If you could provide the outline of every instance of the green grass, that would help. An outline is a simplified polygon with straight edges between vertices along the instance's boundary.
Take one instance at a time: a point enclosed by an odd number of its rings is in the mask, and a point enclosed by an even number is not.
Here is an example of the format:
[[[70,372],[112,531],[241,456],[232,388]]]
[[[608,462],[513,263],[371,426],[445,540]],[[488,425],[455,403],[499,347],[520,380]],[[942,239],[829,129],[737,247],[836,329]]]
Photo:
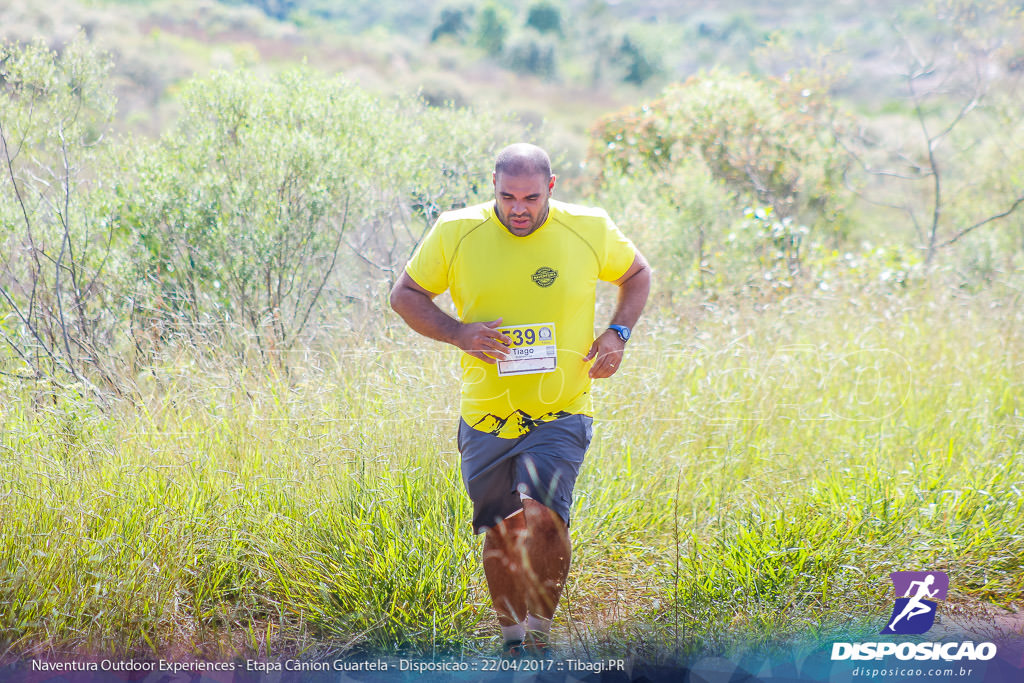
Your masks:
[[[890,570],[937,569],[951,574],[950,603],[968,610],[990,603],[1013,608],[1024,588],[1024,438],[1022,313],[1007,299],[923,294],[915,299],[791,299],[757,307],[649,312],[619,376],[598,386],[596,436],[578,485],[573,524],[574,564],[554,631],[567,652],[677,660],[698,653],[733,653],[844,633],[877,632],[892,606]],[[211,657],[393,653],[492,653],[497,630],[488,605],[454,445],[457,401],[456,354],[401,330],[379,343],[298,360],[290,377],[194,359],[170,361],[140,381],[139,397],[104,410],[69,391],[54,398],[18,385],[0,389],[0,659],[54,653]]]

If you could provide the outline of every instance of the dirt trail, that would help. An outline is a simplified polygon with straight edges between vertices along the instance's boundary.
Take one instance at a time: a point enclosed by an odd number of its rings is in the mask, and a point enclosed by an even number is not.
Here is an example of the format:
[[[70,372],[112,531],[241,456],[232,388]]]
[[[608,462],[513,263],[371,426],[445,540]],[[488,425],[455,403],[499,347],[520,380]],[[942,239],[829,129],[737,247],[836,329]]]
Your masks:
[[[939,613],[940,615],[935,625],[928,633],[929,640],[964,640],[969,639],[975,642],[988,641],[996,643],[1000,647],[999,655],[1019,667],[1024,667],[1024,611],[1018,610],[1012,611],[981,602],[968,605],[949,605]]]

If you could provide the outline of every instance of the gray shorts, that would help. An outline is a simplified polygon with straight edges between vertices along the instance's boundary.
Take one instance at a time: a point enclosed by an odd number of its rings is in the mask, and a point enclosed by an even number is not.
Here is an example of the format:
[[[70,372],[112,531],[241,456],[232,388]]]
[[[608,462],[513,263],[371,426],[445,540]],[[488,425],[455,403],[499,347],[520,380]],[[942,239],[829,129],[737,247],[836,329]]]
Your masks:
[[[539,424],[523,437],[506,439],[475,430],[460,419],[458,438],[463,482],[474,505],[473,530],[479,534],[523,508],[521,495],[525,495],[554,510],[568,525],[574,485],[592,437],[593,417],[575,414]]]

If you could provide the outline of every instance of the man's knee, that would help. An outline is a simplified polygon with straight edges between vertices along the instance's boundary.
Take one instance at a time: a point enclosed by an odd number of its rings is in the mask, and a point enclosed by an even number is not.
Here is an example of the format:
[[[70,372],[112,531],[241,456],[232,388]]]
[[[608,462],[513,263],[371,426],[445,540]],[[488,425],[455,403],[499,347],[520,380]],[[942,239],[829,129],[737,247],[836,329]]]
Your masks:
[[[559,537],[567,535],[568,529],[567,525],[558,512],[530,498],[523,499],[525,522],[529,529],[529,533],[533,537],[540,535]]]

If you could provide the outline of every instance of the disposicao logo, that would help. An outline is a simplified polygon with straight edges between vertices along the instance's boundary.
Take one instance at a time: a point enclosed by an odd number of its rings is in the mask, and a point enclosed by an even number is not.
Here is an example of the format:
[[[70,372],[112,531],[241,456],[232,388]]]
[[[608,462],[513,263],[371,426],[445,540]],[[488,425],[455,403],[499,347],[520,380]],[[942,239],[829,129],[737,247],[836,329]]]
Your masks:
[[[935,600],[944,600],[947,595],[949,584],[948,576],[942,572],[924,572],[902,571],[890,573],[890,577],[894,585],[897,598],[889,623],[880,633],[885,634],[899,634],[908,635],[925,633],[933,626],[937,607]]]
[[[891,616],[881,634],[886,635],[918,635],[926,633],[934,624],[938,601],[944,600],[948,594],[949,580],[945,573],[936,571],[924,572],[901,571],[890,574],[897,596]],[[960,660],[985,661],[994,658],[997,652],[996,645],[990,642],[975,643],[967,642],[887,642],[833,643],[831,660],[880,660],[888,656],[895,656],[901,660],[933,660],[954,661]]]

